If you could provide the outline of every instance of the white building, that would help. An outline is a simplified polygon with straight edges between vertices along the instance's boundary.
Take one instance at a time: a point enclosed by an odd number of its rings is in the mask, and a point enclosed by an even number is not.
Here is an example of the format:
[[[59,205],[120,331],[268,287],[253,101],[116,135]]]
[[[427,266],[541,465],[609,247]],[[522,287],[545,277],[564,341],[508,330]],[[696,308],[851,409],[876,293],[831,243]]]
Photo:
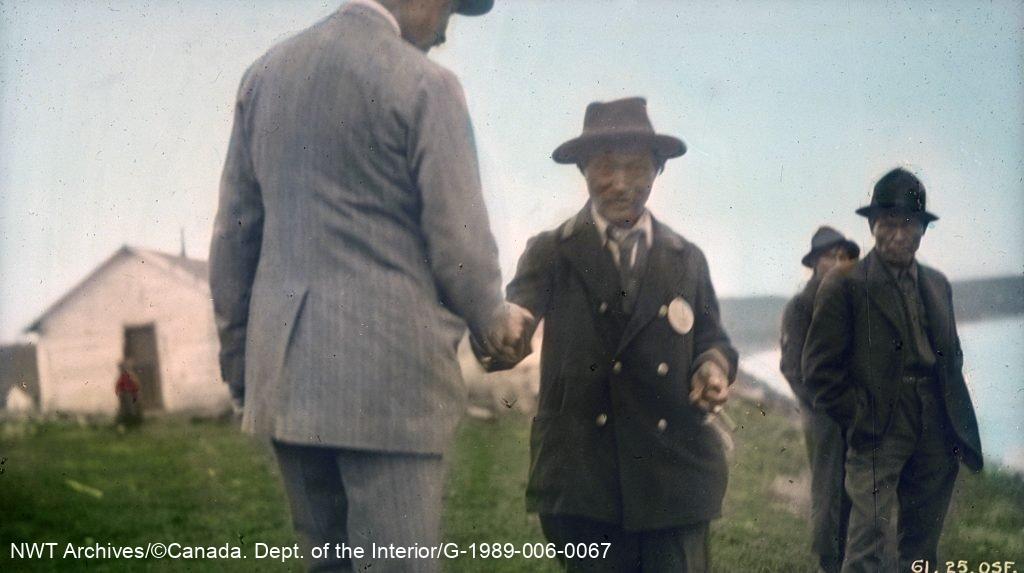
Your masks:
[[[218,363],[219,346],[214,322],[206,262],[133,247],[125,245],[52,306],[29,327],[28,331],[36,334],[39,378],[39,403],[41,410],[92,413],[115,413],[118,403],[114,389],[119,372],[118,365],[123,358],[131,358],[142,386],[141,397],[144,409],[173,411],[190,410],[218,410],[229,407],[228,391],[220,378]]]

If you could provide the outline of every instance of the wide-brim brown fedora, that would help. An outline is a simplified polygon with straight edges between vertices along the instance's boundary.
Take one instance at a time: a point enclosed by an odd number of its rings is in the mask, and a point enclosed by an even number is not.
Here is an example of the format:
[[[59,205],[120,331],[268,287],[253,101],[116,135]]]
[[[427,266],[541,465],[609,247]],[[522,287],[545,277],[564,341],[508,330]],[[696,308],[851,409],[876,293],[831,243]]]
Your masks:
[[[455,12],[465,16],[477,16],[485,14],[491,10],[495,0],[458,0]]]
[[[896,168],[889,172],[878,181],[874,187],[870,204],[860,208],[855,212],[859,215],[870,218],[881,212],[894,211],[912,216],[919,217],[925,225],[940,218],[926,210],[926,191],[922,182],[912,173],[902,168]]]
[[[684,154],[687,148],[682,140],[672,136],[656,133],[647,114],[646,100],[640,96],[607,102],[594,102],[588,105],[585,114],[583,131],[581,135],[562,144],[553,152],[552,157],[555,162],[565,164],[582,164],[586,158],[598,150],[622,146],[635,146],[650,147],[659,158],[666,159],[678,157]]]

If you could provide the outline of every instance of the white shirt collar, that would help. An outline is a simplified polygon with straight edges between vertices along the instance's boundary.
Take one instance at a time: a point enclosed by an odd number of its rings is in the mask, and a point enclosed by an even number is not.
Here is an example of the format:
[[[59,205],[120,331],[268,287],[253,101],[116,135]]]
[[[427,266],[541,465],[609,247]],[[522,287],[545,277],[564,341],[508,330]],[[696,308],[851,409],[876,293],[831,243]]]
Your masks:
[[[401,35],[400,25],[394,15],[387,9],[378,2],[374,0],[350,0],[345,6],[346,10],[355,6],[362,6],[370,9],[382,15],[392,26],[397,33]]]
[[[634,228],[638,228],[643,232],[646,244],[648,248],[652,246],[653,238],[653,229],[652,218],[649,211],[645,209],[639,220],[635,223]],[[607,230],[610,224],[597,210],[595,205],[591,202],[591,214],[602,242],[602,246],[607,245],[608,239]]]

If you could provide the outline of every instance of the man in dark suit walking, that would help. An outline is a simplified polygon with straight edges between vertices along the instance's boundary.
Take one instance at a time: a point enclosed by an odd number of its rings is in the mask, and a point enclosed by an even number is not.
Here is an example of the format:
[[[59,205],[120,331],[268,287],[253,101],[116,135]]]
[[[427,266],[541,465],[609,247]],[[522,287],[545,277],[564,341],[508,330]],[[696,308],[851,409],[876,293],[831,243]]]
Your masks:
[[[527,510],[539,513],[544,533],[555,545],[610,543],[597,559],[564,556],[568,570],[629,571],[709,571],[708,522],[719,515],[728,476],[722,440],[706,417],[725,402],[738,358],[722,326],[707,263],[700,249],[655,219],[645,207],[655,178],[667,160],[684,154],[686,147],[679,138],[654,133],[642,98],[629,99],[591,104],[586,110],[583,134],[555,149],[554,161],[578,166],[586,178],[590,199],[579,213],[561,225],[530,240],[507,291],[508,299],[545,320],[539,404],[531,435],[531,463],[527,495]]]
[[[811,549],[817,558],[820,570],[829,573],[838,572],[842,565],[850,506],[850,502],[844,488],[846,445],[842,428],[823,411],[814,409],[803,379],[801,364],[805,338],[811,322],[815,296],[824,276],[834,268],[852,263],[859,257],[860,247],[831,227],[823,226],[816,231],[812,239],[810,251],[802,258],[802,265],[813,269],[813,275],[802,290],[789,301],[783,313],[781,344],[782,354],[780,368],[790,385],[800,404],[811,471],[811,518],[812,532]]]
[[[373,560],[370,545],[429,546],[439,543],[444,458],[466,401],[455,350],[467,327],[493,354],[511,356],[529,316],[502,303],[497,253],[483,201],[469,115],[459,82],[452,73],[428,59],[424,53],[442,41],[451,14],[483,15],[494,0],[352,0],[326,19],[273,47],[246,71],[239,89],[211,251],[211,287],[220,337],[222,373],[236,402],[244,404],[243,430],[272,438],[303,552],[315,569],[437,570],[436,559]],[[366,557],[354,563],[332,551],[315,559],[313,549],[340,543],[364,548]]]
[[[909,571],[913,562],[926,559],[936,571],[938,542],[958,471],[958,459],[973,471],[980,471],[983,461],[976,417],[962,372],[963,358],[957,333],[950,283],[940,272],[917,262],[915,256],[928,224],[938,218],[926,210],[925,188],[916,176],[903,169],[895,169],[880,179],[874,189],[871,204],[856,211],[868,218],[875,241],[874,250],[847,272],[831,273],[820,287],[803,355],[804,379],[817,407],[822,407],[847,431],[849,448],[846,466],[846,488],[853,502],[843,571]]]

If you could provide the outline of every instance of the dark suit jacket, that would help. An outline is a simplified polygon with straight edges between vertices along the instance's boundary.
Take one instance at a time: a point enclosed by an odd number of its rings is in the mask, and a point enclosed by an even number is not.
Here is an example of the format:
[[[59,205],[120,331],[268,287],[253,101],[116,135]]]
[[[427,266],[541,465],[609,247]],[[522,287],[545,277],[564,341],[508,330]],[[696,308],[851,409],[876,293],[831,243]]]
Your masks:
[[[702,251],[656,220],[653,226],[653,241],[635,308],[629,318],[621,312],[619,276],[610,253],[602,245],[588,207],[556,229],[531,238],[508,290],[508,298],[544,320],[539,409],[532,428],[530,476],[527,491],[527,509],[538,512],[582,516],[623,525],[632,530],[672,527],[717,518],[728,479],[722,443],[712,427],[702,424],[704,413],[688,402],[691,375],[706,360],[718,361],[734,379],[737,355],[721,325],[718,304]],[[687,300],[695,315],[692,329],[681,335],[670,326],[666,308],[676,296]]]
[[[814,276],[798,294],[793,297],[787,304],[783,313],[780,345],[782,353],[780,363],[780,369],[794,393],[804,407],[809,407],[812,403],[812,398],[808,392],[804,380],[802,369],[802,355],[805,341],[812,317],[815,296],[820,285],[820,278]]]
[[[824,280],[816,298],[814,314],[803,353],[803,369],[805,381],[817,407],[823,407],[840,425],[851,428],[850,443],[854,448],[877,444],[888,429],[903,370],[902,345],[912,341],[898,289],[876,253],[872,252],[848,271],[831,273]],[[962,373],[963,358],[955,322],[950,283],[939,271],[919,264],[919,281],[922,298],[930,323],[929,336],[937,358],[935,372],[950,421],[959,442],[956,446],[965,465],[976,471],[981,469],[983,462],[976,416]]]

